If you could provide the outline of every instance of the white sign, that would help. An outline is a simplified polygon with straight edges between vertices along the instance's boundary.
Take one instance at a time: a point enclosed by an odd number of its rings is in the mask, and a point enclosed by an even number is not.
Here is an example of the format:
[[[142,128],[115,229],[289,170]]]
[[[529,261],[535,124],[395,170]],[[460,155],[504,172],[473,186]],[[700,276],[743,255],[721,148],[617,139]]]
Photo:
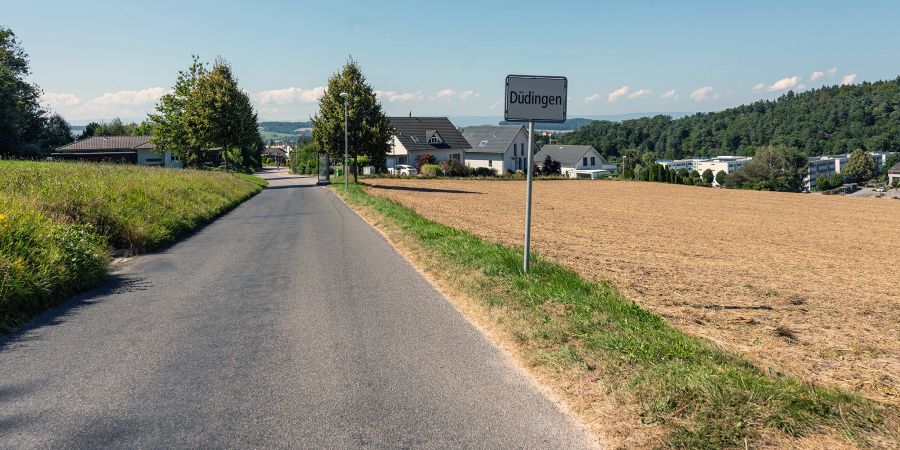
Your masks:
[[[563,77],[539,76],[509,75],[506,79],[505,120],[510,121],[559,122],[565,122],[567,105],[567,79]]]

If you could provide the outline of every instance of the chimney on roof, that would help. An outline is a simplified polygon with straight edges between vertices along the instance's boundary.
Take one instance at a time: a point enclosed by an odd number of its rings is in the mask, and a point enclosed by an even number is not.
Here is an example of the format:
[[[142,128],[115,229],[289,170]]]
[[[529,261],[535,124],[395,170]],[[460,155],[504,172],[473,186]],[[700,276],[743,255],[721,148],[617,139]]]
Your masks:
[[[412,115],[411,110],[409,113],[409,116],[411,119]]]

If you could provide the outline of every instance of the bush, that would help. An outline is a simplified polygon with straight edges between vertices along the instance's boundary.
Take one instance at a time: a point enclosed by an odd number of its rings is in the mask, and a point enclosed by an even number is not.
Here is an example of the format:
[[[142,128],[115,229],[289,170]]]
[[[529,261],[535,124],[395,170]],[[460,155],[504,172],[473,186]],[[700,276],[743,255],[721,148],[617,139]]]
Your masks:
[[[436,160],[434,156],[430,154],[424,153],[417,156],[415,162],[415,166],[417,170],[421,170],[421,167],[427,164],[435,164]]]
[[[561,175],[561,164],[557,161],[554,160],[548,155],[545,159],[539,171],[536,170],[535,172],[541,175],[548,176]]]
[[[468,176],[470,173],[470,168],[461,164],[459,161],[453,160],[446,160],[439,163],[441,169],[444,175],[457,177],[464,176]]]
[[[483,167],[478,167],[472,171],[473,176],[486,177],[497,177],[497,171],[495,168]]]
[[[436,177],[441,175],[441,166],[434,164],[426,164],[421,166],[420,174],[425,177]]]
[[[80,291],[93,287],[106,275],[106,266],[110,259],[110,249],[103,238],[93,231],[91,227],[77,224],[69,225],[55,223],[46,216],[14,203],[0,199],[0,223],[0,333],[5,333],[34,315]]]

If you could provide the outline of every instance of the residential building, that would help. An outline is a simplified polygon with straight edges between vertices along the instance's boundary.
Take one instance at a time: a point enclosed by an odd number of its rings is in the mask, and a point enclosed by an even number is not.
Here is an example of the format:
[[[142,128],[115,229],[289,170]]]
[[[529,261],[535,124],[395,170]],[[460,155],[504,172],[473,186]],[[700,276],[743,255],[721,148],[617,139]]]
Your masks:
[[[872,155],[876,161],[876,166],[878,171],[881,171],[884,164],[886,164],[888,159],[892,156],[898,152],[871,152],[871,156]]]
[[[695,158],[695,159],[666,160],[656,160],[655,162],[669,169],[669,168],[673,169],[677,171],[681,169],[685,169],[689,172],[694,171],[697,163],[698,162],[703,160]]]
[[[149,166],[182,167],[182,163],[175,160],[170,152],[156,152],[154,144],[150,141],[151,135],[141,136],[97,136],[83,139],[59,148],[51,156],[55,159],[78,160],[87,161],[127,163]]]
[[[527,155],[526,150],[528,143],[528,132],[522,125],[490,125],[488,126],[474,126],[463,129],[462,134],[468,142],[471,148],[465,151],[465,164],[470,167],[475,168],[483,167],[495,169],[499,175],[506,172],[512,173],[518,170],[524,171],[527,166]]]
[[[705,172],[708,168],[715,175],[722,171],[728,174],[733,172],[742,168],[751,161],[751,158],[739,156],[718,156],[716,157],[697,161],[694,169],[701,174]],[[718,187],[718,182],[713,179],[713,185]]]
[[[893,186],[895,182],[900,184],[900,162],[891,167],[888,171],[888,184]]]
[[[816,187],[818,178],[827,177],[836,172],[836,164],[833,158],[825,156],[826,157],[810,157],[806,176],[804,178],[803,182],[805,190],[811,191]]]
[[[601,167],[607,162],[598,151],[591,146],[587,145],[551,145],[549,144],[542,147],[538,153],[534,155],[534,162],[539,165],[543,163],[547,156],[560,163],[562,175],[572,178],[576,178],[580,175],[593,178],[595,173],[599,174],[602,172],[609,173]]]
[[[398,164],[404,164],[415,165],[417,156],[424,154],[431,154],[436,161],[455,160],[465,165],[466,152],[471,148],[469,143],[447,117],[389,117],[394,131],[390,143],[390,149],[387,155],[387,166],[392,167]]]
[[[279,164],[285,164],[288,157],[288,153],[285,147],[290,148],[286,146],[278,146],[274,146],[266,147],[262,152],[262,157],[264,160],[267,158],[273,162]]]

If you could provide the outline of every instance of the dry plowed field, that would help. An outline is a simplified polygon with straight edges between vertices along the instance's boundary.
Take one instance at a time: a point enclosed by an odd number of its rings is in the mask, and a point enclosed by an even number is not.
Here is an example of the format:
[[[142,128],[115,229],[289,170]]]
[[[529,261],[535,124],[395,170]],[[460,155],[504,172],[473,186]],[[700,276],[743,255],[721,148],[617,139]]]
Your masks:
[[[533,249],[543,256],[564,264],[593,280],[611,280],[625,295],[684,331],[710,339],[749,358],[762,367],[789,373],[810,381],[846,387],[872,398],[898,405],[900,399],[900,201],[716,189],[654,183],[568,180],[534,182]],[[370,193],[396,200],[433,220],[474,233],[491,241],[521,246],[524,222],[524,182],[485,181],[369,179]]]

